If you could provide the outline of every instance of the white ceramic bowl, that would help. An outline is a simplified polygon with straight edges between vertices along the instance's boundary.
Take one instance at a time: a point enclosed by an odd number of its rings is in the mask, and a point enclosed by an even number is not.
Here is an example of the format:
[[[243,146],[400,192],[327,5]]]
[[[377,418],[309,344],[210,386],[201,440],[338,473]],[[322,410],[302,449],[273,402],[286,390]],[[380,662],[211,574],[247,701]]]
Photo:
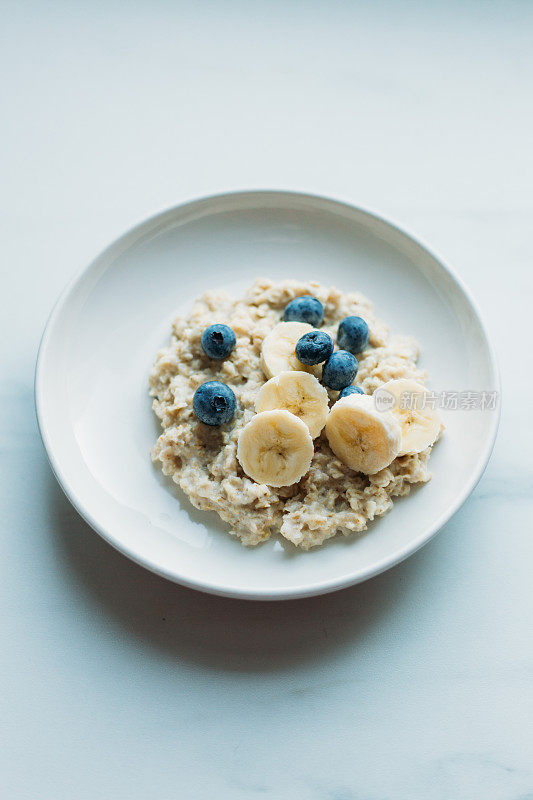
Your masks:
[[[227,526],[213,513],[195,511],[184,495],[151,464],[149,452],[159,431],[147,390],[148,373],[156,352],[169,338],[171,319],[206,289],[223,286],[239,295],[257,276],[314,278],[347,291],[358,289],[375,303],[377,313],[394,331],[414,335],[422,345],[422,365],[430,371],[430,387],[443,391],[498,392],[496,361],[480,317],[465,287],[439,259],[397,227],[356,207],[311,195],[266,191],[229,194],[197,200],[157,215],[131,230],[106,249],[63,293],[51,315],[41,342],[36,375],[36,406],[41,433],[52,468],[66,494],[85,520],[113,546],[140,564],[176,582],[215,594],[254,599],[282,599],[320,594],[360,582],[393,566],[427,542],[462,504],[477,483],[487,463],[497,431],[499,410],[453,410],[442,413],[447,429],[431,457],[432,481],[396,502],[392,511],[375,521],[361,537],[337,537],[321,548],[302,553],[274,538],[260,547],[247,549],[227,533]]]

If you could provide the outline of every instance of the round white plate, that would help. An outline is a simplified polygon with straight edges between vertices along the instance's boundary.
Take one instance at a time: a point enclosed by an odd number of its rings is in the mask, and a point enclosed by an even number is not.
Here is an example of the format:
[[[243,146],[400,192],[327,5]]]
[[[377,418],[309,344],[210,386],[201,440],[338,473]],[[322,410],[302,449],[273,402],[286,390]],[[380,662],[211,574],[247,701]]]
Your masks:
[[[150,460],[150,451],[159,431],[147,389],[148,374],[158,348],[169,340],[171,320],[207,289],[224,287],[239,295],[257,277],[317,279],[347,291],[359,290],[374,302],[377,314],[396,332],[414,335],[422,345],[421,364],[430,371],[430,387],[447,393],[473,391],[476,404],[483,394],[499,391],[495,358],[476,308],[463,285],[434,255],[395,226],[365,211],[318,196],[268,191],[229,194],[202,199],[164,212],[135,227],[104,251],[63,293],[48,322],[40,348],[36,376],[36,404],[40,430],[54,473],[67,495],[84,519],[111,544],[143,566],[176,582],[208,592],[249,599],[283,599],[319,594],[358,583],[396,564],[427,542],[461,505],[477,483],[490,456],[498,425],[499,410],[457,409],[442,412],[447,429],[431,456],[432,481],[399,500],[361,536],[337,537],[322,547],[305,553],[275,538],[257,548],[244,548],[213,512],[198,512]]]

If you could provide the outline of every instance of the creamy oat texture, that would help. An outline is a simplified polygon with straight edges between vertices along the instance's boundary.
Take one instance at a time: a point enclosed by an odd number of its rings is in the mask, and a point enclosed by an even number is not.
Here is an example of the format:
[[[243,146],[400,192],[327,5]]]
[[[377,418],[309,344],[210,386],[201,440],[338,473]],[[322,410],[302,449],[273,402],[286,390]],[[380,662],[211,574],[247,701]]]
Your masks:
[[[150,385],[154,411],[160,419],[163,430],[152,451],[152,457],[185,493],[195,508],[217,512],[231,527],[231,532],[246,545],[256,545],[277,533],[304,549],[319,545],[336,534],[365,530],[368,522],[391,508],[394,497],[408,494],[413,483],[429,481],[428,463],[431,447],[421,453],[396,458],[390,466],[371,477],[353,472],[332,453],[323,432],[315,441],[315,451],[310,470],[297,485],[278,489],[255,483],[245,475],[236,457],[238,436],[243,427],[254,415],[254,401],[259,390],[266,381],[260,362],[262,340],[279,321],[288,302],[299,295],[315,295],[324,304],[325,316],[321,328],[335,336],[338,323],[347,315],[358,315],[366,320],[370,329],[370,345],[359,357],[359,371],[355,382],[368,394],[390,379],[411,378],[423,382],[426,374],[417,367],[418,344],[411,338],[390,335],[386,326],[375,317],[372,304],[359,293],[343,293],[315,282],[260,280],[253,284],[242,299],[235,300],[224,291],[208,292],[194,304],[188,316],[175,319],[170,345],[159,352],[150,377]],[[198,421],[192,410],[193,395],[198,386],[209,380],[219,380],[231,386],[237,398],[238,409],[233,421],[220,427],[209,427]],[[200,340],[203,330],[216,321],[232,326],[237,338],[236,347],[228,359],[221,362],[210,360],[202,351]],[[329,390],[332,402],[339,394]]]

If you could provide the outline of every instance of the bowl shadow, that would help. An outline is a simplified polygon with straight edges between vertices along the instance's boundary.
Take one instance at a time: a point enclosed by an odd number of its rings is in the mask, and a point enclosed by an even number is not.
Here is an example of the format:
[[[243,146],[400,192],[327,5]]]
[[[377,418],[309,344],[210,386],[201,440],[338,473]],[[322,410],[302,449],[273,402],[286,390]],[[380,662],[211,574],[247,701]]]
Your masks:
[[[412,602],[412,595],[428,564],[423,563],[436,558],[437,539],[406,561],[385,573],[354,587],[318,597],[285,601],[249,601],[214,596],[180,586],[152,573],[131,561],[102,539],[79,515],[64,494],[44,459],[43,468],[47,470],[43,511],[47,517],[48,529],[52,531],[52,541],[69,590],[78,595],[81,589],[91,612],[98,616],[105,614],[121,635],[135,640],[141,645],[174,662],[183,661],[216,671],[274,672],[303,664],[331,658],[334,651],[365,646],[399,607]]]

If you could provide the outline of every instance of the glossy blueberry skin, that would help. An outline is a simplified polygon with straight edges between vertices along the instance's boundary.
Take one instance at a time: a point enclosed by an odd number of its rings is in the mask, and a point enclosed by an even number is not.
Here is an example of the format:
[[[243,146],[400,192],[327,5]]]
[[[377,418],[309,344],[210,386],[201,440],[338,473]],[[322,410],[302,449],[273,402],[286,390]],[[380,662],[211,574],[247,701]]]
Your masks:
[[[207,356],[213,359],[220,360],[226,359],[231,353],[236,345],[236,337],[234,331],[228,326],[224,324],[213,324],[204,330],[201,339],[201,346]]]
[[[358,362],[354,355],[344,350],[340,350],[332,354],[332,355],[324,365],[322,372],[322,382],[328,387],[334,390],[341,390],[351,385],[356,376],[358,369]]]
[[[339,400],[352,394],[365,394],[365,392],[358,386],[353,385],[349,385],[342,390],[339,395],[337,399]]]
[[[295,348],[295,353],[298,360],[305,365],[314,365],[325,361],[332,355],[334,348],[334,343],[332,337],[328,334],[322,331],[312,331],[303,335],[298,341]]]
[[[237,405],[235,395],[230,387],[218,381],[209,381],[199,386],[193,397],[193,410],[199,420],[204,423],[211,426],[218,426],[228,422],[232,419],[235,413]]]
[[[365,320],[357,316],[350,316],[342,320],[338,327],[337,340],[339,347],[355,355],[363,351],[369,345],[369,329]]]
[[[286,306],[283,317],[284,321],[295,321],[304,322],[316,327],[321,324],[324,316],[324,309],[322,303],[316,298],[308,295],[304,295],[294,299]]]

